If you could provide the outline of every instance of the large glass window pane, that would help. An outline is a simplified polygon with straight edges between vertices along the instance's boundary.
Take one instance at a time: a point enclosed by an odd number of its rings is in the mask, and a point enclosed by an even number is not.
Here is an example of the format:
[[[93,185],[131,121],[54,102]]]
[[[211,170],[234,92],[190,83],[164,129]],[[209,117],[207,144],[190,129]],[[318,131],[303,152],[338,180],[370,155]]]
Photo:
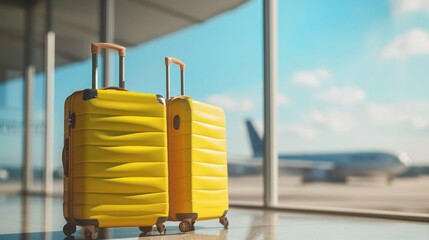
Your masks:
[[[23,84],[22,79],[17,79],[0,83],[0,87],[2,94],[0,110],[0,143],[1,141],[0,150],[0,180],[1,184],[0,191],[15,191],[19,189],[22,161],[22,126],[23,121],[22,108],[22,88]]]
[[[0,143],[0,192],[10,191],[14,192],[20,190],[20,179],[22,163],[22,153],[23,113],[22,109],[23,91],[22,67],[23,57],[23,42],[14,37],[23,33],[20,24],[23,24],[23,11],[18,8],[7,6],[2,6],[1,14],[4,19],[11,17],[18,19],[10,23],[6,21],[1,21],[0,28],[4,34],[0,34],[0,40],[4,45],[8,46],[2,54],[2,58],[0,66]]]
[[[410,7],[407,1],[279,1],[279,89],[280,99],[286,99],[285,104],[279,106],[280,193],[280,204],[398,211],[428,213],[429,189],[428,166],[429,150],[426,146],[429,139],[429,96],[425,91],[429,86],[427,79],[429,58],[429,18],[425,6],[417,4]]]
[[[261,126],[262,112],[262,1],[250,1],[237,8],[203,22],[134,47],[127,48],[125,77],[127,90],[155,93],[165,96],[165,71],[164,56],[177,57],[187,63],[186,74],[186,94],[197,100],[220,106],[225,110],[227,126],[227,146],[230,178],[229,182],[231,202],[240,201],[262,203],[262,169],[259,146],[256,161],[250,141],[246,119],[256,124],[257,129]],[[70,64],[62,65],[72,59],[61,50],[68,46],[75,36],[69,38],[58,35],[56,39],[56,57],[57,67],[55,73],[55,118],[54,165],[56,181],[55,190],[61,193],[62,187],[62,171],[61,152],[63,147],[64,99],[75,91],[91,87],[91,60]],[[22,166],[22,145],[23,81],[13,80],[3,86],[0,91],[7,93],[0,100],[2,126],[7,125],[10,117],[17,126],[13,142],[8,135],[6,126],[1,128],[1,140],[8,144],[2,144],[0,168],[6,163],[12,162],[16,163],[16,173],[11,174],[18,182]],[[41,72],[43,61],[41,47],[44,37],[37,35],[36,67],[38,72],[34,81],[33,121],[32,158],[32,167],[35,172],[34,177],[35,189],[40,190],[43,170],[45,78]],[[179,69],[172,66],[171,77],[171,96],[180,94]],[[42,5],[38,6],[36,11],[37,27],[43,30],[44,22]],[[89,51],[90,41],[89,36],[83,35],[77,40],[83,44],[79,51]],[[117,86],[118,63],[116,53],[114,57],[113,82]],[[84,19],[92,26],[98,21],[98,14],[94,14]],[[54,25],[54,30],[59,31],[66,29],[55,29],[59,24],[66,28],[75,29],[59,20],[58,25]],[[15,161],[7,161],[8,151],[13,151]],[[261,136],[258,136],[252,145],[261,145]],[[145,31],[145,24],[135,31]],[[56,13],[62,15],[68,14],[57,9]],[[104,78],[100,69],[100,79]],[[15,107],[11,111],[10,103]],[[22,9],[20,18],[23,22]],[[16,116],[11,116],[13,110]],[[120,35],[115,39],[122,39]]]
[[[24,121],[24,77],[22,76],[24,59],[24,41],[21,39],[24,34],[25,10],[16,6],[4,5],[1,12],[3,19],[13,19],[13,21],[4,20],[0,25],[0,28],[3,33],[0,37],[1,43],[5,46],[2,54],[3,58],[0,65],[0,140],[1,144],[0,149],[0,192],[19,191],[23,165]],[[44,121],[42,112],[43,102],[41,95],[43,91],[43,84],[41,76],[34,76],[33,81],[33,92],[36,92],[30,100],[33,104],[32,109],[32,120],[30,130],[32,134],[31,155],[31,161],[32,167],[38,166],[32,172],[36,182],[40,182],[41,178],[40,164],[42,160],[42,144]],[[35,50],[31,55],[33,58],[33,65],[36,71],[40,71],[43,64],[43,56],[41,51]],[[39,28],[43,23],[43,18],[36,18],[32,20],[33,28]],[[40,34],[35,34],[33,40],[36,47],[38,43],[42,43],[43,36]]]
[[[246,120],[250,120],[255,123],[257,128],[261,127],[262,111],[262,7],[261,1],[251,1],[230,12],[225,13],[202,24],[191,27],[129,50],[127,58],[127,88],[135,91],[160,93],[165,96],[165,71],[164,56],[171,56],[183,60],[186,64],[186,95],[190,96],[196,100],[222,107],[226,116],[227,146],[230,201],[235,203],[240,202],[248,202],[262,204],[262,168],[260,156],[261,152],[257,152],[258,158],[254,160],[247,127]],[[171,96],[180,95],[180,75],[178,66],[171,66]],[[261,137],[257,138],[255,145],[261,144]]]

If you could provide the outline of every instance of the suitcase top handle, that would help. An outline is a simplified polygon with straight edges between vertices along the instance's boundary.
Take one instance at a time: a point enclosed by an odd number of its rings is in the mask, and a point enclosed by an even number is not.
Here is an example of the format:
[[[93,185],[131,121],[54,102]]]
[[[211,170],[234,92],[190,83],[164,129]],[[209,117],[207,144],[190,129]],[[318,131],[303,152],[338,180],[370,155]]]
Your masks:
[[[174,63],[180,66],[181,74],[181,95],[185,95],[185,85],[184,74],[186,67],[185,63],[178,59],[171,57],[165,57],[166,71],[166,99],[168,99],[170,94],[170,64],[173,63]]]
[[[93,89],[97,89],[98,77],[98,53],[100,48],[106,48],[110,49],[117,50],[120,58],[119,65],[119,87],[121,88],[125,88],[124,66],[125,64],[124,62],[126,50],[125,47],[111,43],[95,42],[96,43],[91,43],[92,63],[92,87]]]

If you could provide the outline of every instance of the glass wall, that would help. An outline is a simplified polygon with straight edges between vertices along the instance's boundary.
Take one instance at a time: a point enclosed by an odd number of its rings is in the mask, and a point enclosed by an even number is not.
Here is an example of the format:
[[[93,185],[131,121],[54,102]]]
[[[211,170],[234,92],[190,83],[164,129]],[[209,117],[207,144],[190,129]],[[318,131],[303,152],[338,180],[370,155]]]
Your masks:
[[[429,19],[426,8],[416,5],[410,8],[407,1],[279,1],[279,92],[281,99],[287,99],[287,104],[279,107],[279,131],[278,135],[280,156],[280,201],[282,205],[319,206],[328,207],[429,213],[429,171],[429,151],[426,146],[429,139],[429,97],[425,90],[429,87],[427,80],[429,57],[426,47],[429,43]]]
[[[278,106],[279,193],[280,205],[386,210],[428,213],[429,189],[429,151],[425,144],[429,139],[429,99],[426,93],[429,82],[424,80],[428,75],[429,17],[424,6],[407,7],[406,1],[319,1],[288,1],[279,1],[279,39]],[[223,107],[226,114],[230,202],[262,205],[263,193],[262,181],[263,97],[263,51],[262,0],[254,0],[209,20],[127,49],[126,66],[126,88],[133,91],[157,93],[165,96],[165,56],[177,57],[186,63],[186,94],[198,100]],[[10,69],[11,79],[0,84],[0,192],[18,189],[22,165],[23,83],[20,70]],[[91,87],[91,60],[57,67],[55,87],[55,160],[56,192],[62,192],[63,103],[67,96],[77,90]],[[32,166],[34,170],[35,187],[40,186],[43,162],[44,86],[43,74],[37,73],[34,86],[33,113]],[[171,95],[180,94],[179,69],[172,67]],[[115,54],[114,83],[117,84],[118,63]],[[41,52],[36,56],[37,70],[41,70]],[[66,45],[67,39],[57,39],[58,45]],[[39,35],[37,40],[40,44],[43,38]],[[98,20],[94,14],[92,24]]]
[[[262,1],[251,1],[230,12],[225,13],[206,22],[157,39],[130,50],[127,59],[127,78],[129,89],[145,92],[155,92],[165,95],[165,67],[163,57],[168,56],[176,57],[186,62],[186,94],[197,100],[222,107],[226,113],[228,169],[229,177],[230,201],[236,203],[249,203],[262,205],[262,166],[260,158],[254,159],[250,140],[246,123],[246,119],[254,122],[258,129],[262,124],[262,8]],[[180,95],[180,73],[177,67],[171,66],[171,95]]]
[[[127,48],[125,77],[127,89],[132,91],[158,93],[165,96],[165,55],[182,59],[186,64],[186,94],[198,100],[222,107],[225,111],[227,124],[227,144],[229,163],[231,201],[248,202],[262,204],[262,167],[260,159],[254,160],[245,120],[253,121],[258,129],[262,123],[262,1],[251,1],[235,9],[203,22],[134,47]],[[2,180],[1,191],[13,185],[15,190],[19,189],[23,158],[23,79],[12,78],[0,86],[0,106],[2,113],[0,117],[0,135],[2,144],[0,148],[0,169],[4,169],[8,176],[6,181]],[[61,153],[63,145],[63,115],[65,98],[75,91],[91,87],[91,60],[82,61],[57,67],[55,73],[55,135],[54,148],[55,192],[62,194],[62,172]],[[43,63],[42,50],[37,48],[36,60],[37,72],[34,82],[32,157],[32,165],[35,183],[34,190],[40,190],[43,170],[45,81],[41,72]],[[71,39],[56,37],[56,56],[57,64],[63,64],[67,59],[60,47],[66,47]],[[171,96],[180,94],[179,69],[172,65],[171,79]],[[44,3],[37,6],[37,26],[42,29],[44,25],[43,12]],[[113,82],[117,86],[118,61],[115,53],[114,57]],[[88,17],[88,24],[93,25],[98,22],[98,13]],[[90,41],[84,42],[87,38],[86,34],[82,39],[82,49],[90,49]],[[43,45],[43,36],[37,36],[37,44]],[[55,10],[54,3],[54,15],[67,14]],[[61,26],[77,27],[61,22]],[[22,9],[19,18],[21,22],[24,15]],[[65,29],[55,29],[59,24],[54,24],[54,30],[60,31]],[[145,29],[143,25],[141,31]]]
[[[20,179],[22,163],[22,148],[23,144],[22,140],[23,128],[23,113],[22,109],[23,95],[22,65],[23,63],[23,42],[13,38],[9,35],[17,36],[23,33],[21,25],[24,20],[24,12],[17,8],[6,6],[2,7],[1,12],[2,20],[0,24],[0,30],[6,34],[0,34],[0,41],[9,47],[2,54],[2,65],[0,69],[0,77],[2,80],[9,79],[9,81],[0,81],[0,175],[0,192],[9,191],[16,191],[20,189]],[[18,20],[11,23],[3,20],[9,17],[13,17]]]
[[[3,55],[4,59],[1,63],[0,72],[1,79],[0,86],[0,185],[0,192],[17,191],[21,189],[21,177],[23,168],[24,156],[24,123],[25,81],[23,76],[25,60],[24,57],[25,47],[24,36],[26,36],[25,31],[26,11],[19,4],[15,5],[1,4],[1,15],[3,20],[0,24],[0,29],[3,34],[0,34],[1,41],[6,47]],[[41,190],[41,183],[43,174],[42,170],[44,153],[44,130],[45,118],[44,114],[45,100],[45,81],[42,73],[44,57],[43,55],[44,35],[39,31],[34,31],[33,41],[34,51],[30,55],[32,59],[28,59],[32,64],[36,73],[32,80],[33,91],[30,101],[31,112],[30,135],[30,163],[32,170],[33,179],[31,188],[34,190]],[[44,28],[45,24],[44,11],[44,3],[36,4],[34,17],[31,21],[31,28],[39,30]],[[10,21],[4,19],[14,19]]]

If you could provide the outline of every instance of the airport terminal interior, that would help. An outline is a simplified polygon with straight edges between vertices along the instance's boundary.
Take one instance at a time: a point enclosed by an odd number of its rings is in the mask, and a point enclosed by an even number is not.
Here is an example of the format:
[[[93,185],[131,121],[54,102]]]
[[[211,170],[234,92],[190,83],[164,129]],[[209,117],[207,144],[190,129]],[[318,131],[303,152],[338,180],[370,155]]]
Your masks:
[[[78,226],[72,237],[64,234],[65,214],[70,208],[83,205],[91,210],[102,208],[120,215],[135,214],[132,210],[121,211],[103,201],[113,183],[125,182],[134,196],[115,188],[122,200],[131,201],[158,193],[159,182],[150,182],[140,171],[164,180],[173,175],[173,156],[165,145],[164,171],[130,167],[136,162],[145,164],[151,160],[137,158],[131,161],[111,152],[82,157],[84,163],[81,172],[70,169],[82,163],[71,159],[71,144],[77,149],[82,142],[101,151],[117,147],[141,145],[140,139],[132,144],[115,139],[132,139],[153,133],[153,129],[127,134],[122,125],[118,129],[90,130],[79,141],[68,141],[76,120],[63,103],[75,91],[87,89],[86,94],[101,91],[129,94],[151,93],[157,105],[169,96],[186,95],[210,109],[201,115],[225,114],[222,127],[198,122],[217,137],[203,137],[201,142],[217,143],[211,147],[189,147],[208,154],[197,164],[202,173],[190,173],[194,186],[173,185],[184,191],[206,192],[229,199],[204,199],[206,205],[200,204],[209,213],[219,201],[228,205],[228,227],[224,227],[218,219],[196,220],[194,229],[184,233],[179,227],[179,221],[165,221],[166,231],[160,233],[155,225],[148,233],[142,233],[138,227],[99,228],[98,239],[247,239],[251,240],[312,239],[408,239],[429,240],[429,98],[427,92],[429,88],[429,0],[332,1],[290,0],[92,0],[59,1],[55,0],[0,0],[0,160],[0,240],[34,240],[87,239],[85,228]],[[90,46],[95,42],[115,43],[127,50],[100,52],[99,57]],[[87,201],[95,194],[96,204],[68,205],[65,187],[72,190],[78,200]],[[74,188],[72,177],[84,179],[86,188]],[[172,126],[177,130],[187,122],[175,117]],[[181,68],[168,65],[172,57],[177,57]],[[102,178],[103,192],[91,180]],[[108,136],[110,140],[95,144],[90,141]],[[181,191],[163,189],[164,199],[171,200],[165,195]],[[84,94],[85,102],[100,96]],[[176,184],[172,179],[163,182],[164,187]],[[115,111],[121,112],[126,108],[120,105]],[[128,203],[118,207],[140,206]],[[201,133],[193,133],[194,138],[202,137]],[[117,52],[126,63],[120,63]],[[139,176],[123,176],[131,172]],[[148,154],[155,159],[161,155]],[[201,203],[193,198],[192,204]]]

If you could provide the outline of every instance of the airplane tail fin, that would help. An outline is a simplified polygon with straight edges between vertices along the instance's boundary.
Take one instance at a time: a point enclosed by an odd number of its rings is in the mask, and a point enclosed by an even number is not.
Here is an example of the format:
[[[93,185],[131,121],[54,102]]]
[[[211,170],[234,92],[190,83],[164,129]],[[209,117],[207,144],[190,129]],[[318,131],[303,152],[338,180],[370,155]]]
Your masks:
[[[253,156],[256,157],[261,157],[263,154],[263,141],[262,139],[257,132],[253,124],[250,120],[246,120],[246,124],[250,140],[253,152]]]

